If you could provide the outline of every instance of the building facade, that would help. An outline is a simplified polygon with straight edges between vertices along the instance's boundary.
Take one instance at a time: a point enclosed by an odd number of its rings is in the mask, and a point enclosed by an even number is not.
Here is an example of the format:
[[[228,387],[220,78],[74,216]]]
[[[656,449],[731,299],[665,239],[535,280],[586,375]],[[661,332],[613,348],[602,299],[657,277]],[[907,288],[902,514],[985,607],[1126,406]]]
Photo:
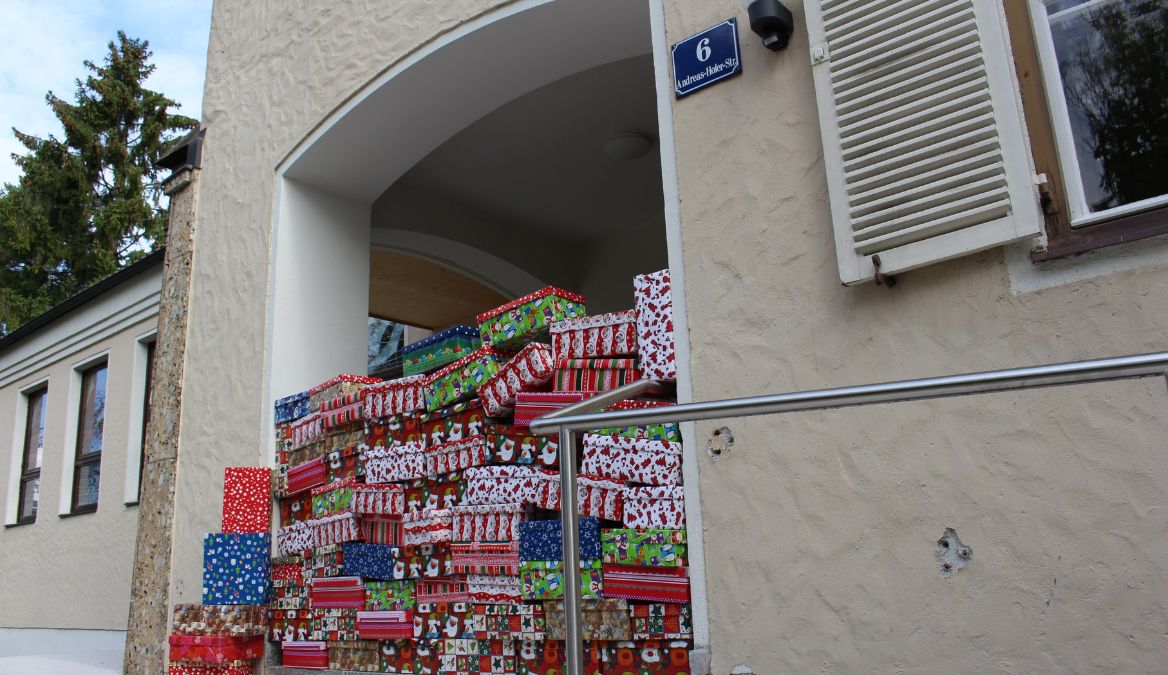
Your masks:
[[[748,14],[737,2],[550,0],[303,4],[221,1],[214,8],[203,116],[206,131],[183,303],[182,395],[172,487],[157,492],[167,564],[139,567],[142,588],[155,588],[132,635],[128,671],[159,672],[167,604],[199,600],[203,533],[217,530],[222,467],[270,463],[273,401],[341,372],[362,371],[368,314],[432,328],[473,312],[469,298],[514,297],[549,283],[582,291],[594,312],[628,307],[631,276],[669,266],[674,280],[679,400],[696,401],[1163,350],[1168,326],[1168,256],[1162,183],[1130,184],[1139,171],[1162,177],[1149,153],[1128,149],[1139,166],[1125,169],[1107,154],[1099,113],[1109,102],[1073,93],[1072,61],[1083,32],[1108,36],[1100,6],[1118,7],[1129,21],[1154,21],[1142,3],[960,1],[892,3],[786,1],[795,26],[787,49],[771,52],[748,29]],[[688,425],[684,432],[697,669],[716,673],[834,671],[1151,671],[1167,654],[1164,547],[1168,413],[1163,381],[1145,381]],[[731,17],[738,23],[741,75],[677,99],[670,47]],[[955,575],[939,574],[936,543],[948,527],[975,551],[971,564]],[[647,154],[620,150],[630,136],[650,140]]]

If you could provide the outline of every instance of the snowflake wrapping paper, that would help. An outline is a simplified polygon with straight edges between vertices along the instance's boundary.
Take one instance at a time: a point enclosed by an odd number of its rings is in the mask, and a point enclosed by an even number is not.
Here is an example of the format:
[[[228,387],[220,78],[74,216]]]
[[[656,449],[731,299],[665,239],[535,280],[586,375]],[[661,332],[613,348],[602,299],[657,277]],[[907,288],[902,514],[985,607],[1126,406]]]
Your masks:
[[[348,542],[341,544],[345,574],[359,576],[369,579],[382,580],[391,580],[396,578],[394,572],[398,559],[403,555],[399,547],[384,545],[354,542]]]
[[[558,520],[550,520],[528,521],[519,523],[520,560],[563,560],[562,523]],[[600,560],[602,553],[599,520],[592,517],[581,517],[579,523],[580,559],[585,560]]]
[[[271,521],[271,469],[266,467],[227,467],[224,471],[224,483],[222,521],[222,533],[266,533],[270,531]]]
[[[270,576],[271,535],[264,533],[210,533],[204,537],[204,562],[202,604],[207,605],[267,605]]]

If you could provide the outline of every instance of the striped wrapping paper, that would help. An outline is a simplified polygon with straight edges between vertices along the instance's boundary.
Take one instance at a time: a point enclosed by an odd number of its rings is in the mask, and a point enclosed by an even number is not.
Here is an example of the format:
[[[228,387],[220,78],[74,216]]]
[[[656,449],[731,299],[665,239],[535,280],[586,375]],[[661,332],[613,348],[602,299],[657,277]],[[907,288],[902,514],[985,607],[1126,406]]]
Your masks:
[[[605,564],[603,568],[604,587],[603,591],[604,597],[623,598],[650,602],[687,603],[690,599],[690,587],[687,568],[639,567]]]
[[[556,361],[572,358],[589,358],[636,354],[637,350],[636,319],[635,310],[629,310],[553,322],[550,328],[554,357]]]
[[[467,602],[469,598],[468,593],[468,587],[465,579],[458,577],[451,578],[421,579],[416,580],[416,598],[418,603],[444,603]]]
[[[381,418],[408,412],[424,410],[426,406],[425,391],[431,376],[418,374],[367,386],[361,391],[364,414],[372,418]]]
[[[535,418],[582,401],[595,394],[593,392],[571,391],[558,391],[554,392],[520,392],[516,394],[513,426],[519,428],[526,429]]]
[[[509,414],[514,406],[516,394],[521,391],[534,391],[546,389],[554,374],[554,363],[549,346],[539,343],[531,343],[518,352],[515,356],[500,367],[497,373],[489,378],[477,392],[485,411],[488,415],[497,417]]]
[[[560,392],[575,391],[592,392],[610,390],[641,379],[642,375],[635,358],[595,358],[591,359],[563,359],[556,362],[555,391]]]
[[[318,413],[322,421],[323,426],[325,430],[349,426],[363,420],[362,405],[360,399],[346,405],[346,406],[326,411],[323,410]]]
[[[288,469],[288,482],[287,491],[290,496],[324,484],[327,480],[327,468],[323,457],[319,457]]]
[[[324,669],[328,669],[328,653],[326,641],[285,641],[281,643],[282,649],[282,666],[289,667]]]
[[[313,609],[324,608],[322,609],[351,608],[363,609],[365,602],[365,588],[360,576],[346,576],[342,577],[321,577],[310,580],[310,598]]]
[[[322,416],[318,413],[314,412],[291,423],[288,432],[293,448],[298,448],[318,442],[323,439],[325,430]]]
[[[507,543],[485,543],[451,544],[451,560],[453,572],[457,574],[514,575],[519,574],[519,549],[517,540]]]
[[[360,519],[361,539],[369,543],[396,546],[403,546],[402,523],[402,515],[395,515],[363,514]]]
[[[343,513],[305,521],[311,532],[312,538],[312,548],[331,545],[360,539],[360,533],[355,515],[350,512]]]
[[[411,639],[413,635],[413,612],[409,610],[374,610],[374,611],[357,611],[357,630],[361,639],[373,640]]]

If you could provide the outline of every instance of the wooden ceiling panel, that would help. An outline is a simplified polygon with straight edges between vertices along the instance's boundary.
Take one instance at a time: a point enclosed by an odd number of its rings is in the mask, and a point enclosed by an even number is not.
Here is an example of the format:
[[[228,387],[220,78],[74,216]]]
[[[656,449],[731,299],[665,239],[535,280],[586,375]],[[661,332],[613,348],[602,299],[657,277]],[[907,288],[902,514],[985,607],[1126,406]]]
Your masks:
[[[474,325],[474,315],[505,303],[510,299],[459,272],[418,257],[386,251],[372,250],[370,264],[370,315],[400,323],[432,329],[439,329],[460,323]]]

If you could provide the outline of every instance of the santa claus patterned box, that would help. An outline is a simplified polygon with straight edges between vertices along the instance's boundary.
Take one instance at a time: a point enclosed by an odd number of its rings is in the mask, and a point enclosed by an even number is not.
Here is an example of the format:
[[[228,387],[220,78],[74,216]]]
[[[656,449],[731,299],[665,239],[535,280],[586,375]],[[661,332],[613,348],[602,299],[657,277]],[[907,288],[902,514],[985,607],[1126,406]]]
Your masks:
[[[546,623],[543,604],[516,604],[512,603],[490,604],[475,603],[474,608],[474,617],[473,622],[476,638],[480,640],[544,640]]]
[[[685,526],[684,488],[680,486],[654,486],[652,487],[625,487],[624,492],[624,503],[625,509],[623,523],[632,528],[658,528],[679,529]]]
[[[653,485],[678,485],[681,481],[681,447],[678,443],[592,434],[584,434],[584,454],[581,472],[604,479],[642,483]]]
[[[496,417],[511,415],[517,393],[523,391],[538,391],[547,389],[555,371],[550,348],[546,344],[532,343],[526,346],[500,368],[478,391],[483,408],[488,415]]]
[[[420,415],[416,413],[403,413],[401,414],[377,418],[366,416],[364,432],[364,446],[360,449],[400,445],[408,442],[417,441],[425,442],[421,428]]]
[[[480,387],[499,370],[498,354],[490,347],[485,346],[433,373],[425,391],[427,411],[434,411],[466,399],[473,398]]]
[[[563,560],[562,524],[559,519],[521,522],[519,526],[520,560]],[[579,540],[580,544],[579,555],[581,559],[598,560],[602,554],[599,521],[592,517],[581,517],[579,521]]]
[[[686,529],[618,529],[603,529],[601,533],[601,542],[603,553],[603,562],[609,564],[662,567],[687,567]]]
[[[490,429],[491,423],[484,413],[481,402],[477,399],[459,402],[436,411],[423,414],[417,418],[427,447],[434,447],[448,442],[464,440],[476,436],[486,436]]]
[[[584,601],[581,608],[583,623],[583,637],[587,640],[598,640],[611,641],[631,639],[630,615],[628,603],[623,599],[600,599]],[[557,601],[544,603],[547,622],[547,640],[566,640],[565,617],[563,602]]]
[[[368,418],[381,419],[396,415],[424,410],[426,406],[425,391],[430,381],[430,375],[413,375],[367,386],[362,390],[363,414]]]
[[[537,504],[537,491],[542,485],[538,478],[541,470],[528,466],[487,466],[468,469],[465,474],[466,480],[466,490],[462,501],[463,505],[507,504],[519,503]]]
[[[202,605],[263,605],[267,603],[270,575],[271,535],[264,533],[238,533],[222,534],[210,533],[204,537],[204,559]]]
[[[525,428],[497,425],[488,436],[492,454],[492,463],[511,465],[533,465],[546,468],[554,468],[558,466],[558,435],[535,435]]]
[[[374,611],[357,611],[357,627],[359,636],[364,640],[385,640],[408,639],[412,637],[414,627],[413,612],[409,610],[374,610]]]
[[[635,358],[594,358],[590,359],[562,359],[556,362],[555,384],[554,389],[558,392],[571,391],[594,392],[610,390],[641,379],[642,375]]]
[[[420,442],[410,442],[402,445],[363,449],[362,456],[365,466],[366,483],[385,483],[405,481],[422,478],[426,475],[426,458],[424,445]]]
[[[269,623],[268,640],[275,641],[308,640],[311,630],[311,610],[304,608],[299,609],[269,609]]]
[[[673,322],[673,308],[669,269],[653,273],[636,276],[634,280],[634,294],[639,358],[642,371],[647,379],[676,380],[676,363]]]
[[[413,675],[424,674],[435,674],[439,672],[438,648],[434,641],[426,640],[397,640],[395,641],[382,641],[380,645],[381,653],[380,664],[381,672]]]
[[[309,583],[310,603],[314,610],[325,608],[332,609],[363,609],[365,601],[365,589],[360,576],[345,576],[341,577],[321,577],[311,579]]]
[[[478,315],[477,319],[483,343],[498,347],[511,348],[524,342],[529,342],[547,333],[550,326],[554,322],[586,315],[585,299],[581,295],[550,286]]]
[[[340,374],[309,389],[310,404],[313,409],[319,410],[322,404],[345,394],[359,394],[364,386],[381,382],[379,378],[346,374]]]
[[[564,590],[563,583],[564,564],[562,560],[521,560],[520,565],[520,592],[523,600],[545,600],[562,598]],[[604,588],[601,562],[597,559],[580,561],[581,593],[582,598],[600,598]]]
[[[624,484],[590,476],[579,475],[577,487],[577,511],[582,515],[609,520],[618,520],[622,519]],[[541,508],[552,510],[561,510],[561,494],[560,475],[548,472],[539,477],[545,485],[539,493],[541,500],[537,505]]]
[[[365,581],[365,591],[366,595],[365,610],[371,611],[384,610],[411,610],[416,607],[415,580],[411,579],[392,581]]]
[[[348,641],[329,641],[328,646],[328,666],[330,670],[341,670],[355,672],[380,672],[380,643],[375,639],[361,639]]]
[[[313,608],[312,613],[312,629],[310,633],[310,639],[335,641],[340,640],[353,641],[359,639],[356,627],[356,615],[358,610],[353,608]]]
[[[453,573],[458,574],[502,575],[518,575],[519,565],[518,540],[507,543],[456,543],[451,545],[451,560]]]
[[[637,354],[637,345],[634,310],[623,311],[564,320],[553,323],[550,328],[554,358],[557,361],[564,359],[605,357]]]
[[[287,668],[328,669],[328,652],[326,642],[314,640],[283,641],[281,646],[282,660],[282,665]]]
[[[458,360],[482,346],[479,331],[469,326],[455,326],[405,346],[401,351],[403,372],[407,376],[431,371]]]
[[[265,467],[227,467],[224,471],[224,482],[222,524],[222,533],[268,533],[271,528],[271,499],[272,469]]]
[[[692,610],[690,604],[652,603],[650,604],[634,604],[630,606],[633,639],[670,640],[686,640],[692,638]]]
[[[473,612],[469,603],[463,602],[453,603],[419,603],[415,612],[414,627],[414,638],[430,640],[447,639],[472,639],[474,635],[473,624]]]
[[[408,513],[403,516],[403,537],[405,545],[410,546],[450,542],[452,537],[453,517],[450,509],[436,509],[413,513]]]
[[[176,604],[174,608],[171,633],[179,635],[223,635],[239,637],[256,636],[263,636],[267,629],[266,608],[262,606],[240,605],[220,605]]]
[[[532,510],[531,506],[524,504],[489,505],[456,506],[451,509],[453,520],[453,542],[510,542],[518,539],[518,524],[529,517]]]
[[[427,448],[425,452],[427,476],[437,476],[462,471],[472,467],[485,465],[489,459],[489,450],[486,438],[482,436],[474,436],[461,440],[453,441]]]
[[[519,602],[521,598],[520,581],[518,576],[510,575],[487,575],[471,574],[466,577],[468,600],[473,603],[496,603]]]

